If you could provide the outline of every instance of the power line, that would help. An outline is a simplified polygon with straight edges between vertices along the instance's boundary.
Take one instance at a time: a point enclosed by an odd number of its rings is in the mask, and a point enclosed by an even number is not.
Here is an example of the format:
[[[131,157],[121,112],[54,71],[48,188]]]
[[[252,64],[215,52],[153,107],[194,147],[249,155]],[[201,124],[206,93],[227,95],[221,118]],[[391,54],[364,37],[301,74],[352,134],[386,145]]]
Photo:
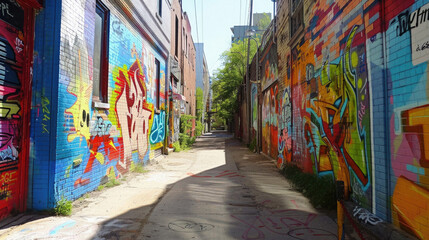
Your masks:
[[[198,22],[197,18],[196,1],[197,0],[194,0],[194,4],[195,16],[196,27],[197,37],[197,42],[199,42],[198,26],[198,25],[197,21]]]

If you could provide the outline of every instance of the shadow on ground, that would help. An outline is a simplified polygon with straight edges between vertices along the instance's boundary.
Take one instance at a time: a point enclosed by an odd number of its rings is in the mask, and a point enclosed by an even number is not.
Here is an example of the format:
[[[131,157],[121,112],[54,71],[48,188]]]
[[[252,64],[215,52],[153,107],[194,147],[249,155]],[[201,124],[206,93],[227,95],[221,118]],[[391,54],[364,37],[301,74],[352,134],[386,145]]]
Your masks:
[[[307,199],[293,191],[290,186],[278,172],[273,162],[260,155],[252,153],[239,142],[224,132],[202,136],[196,143],[190,154],[200,150],[206,151],[225,150],[226,163],[221,166],[197,173],[189,173],[188,177],[169,186],[170,191],[159,201],[151,213],[143,221],[132,217],[142,209],[134,209],[113,219],[101,223],[99,230],[95,239],[336,239],[336,232],[335,223],[328,217],[317,213],[309,205]],[[205,159],[201,161],[210,161]]]

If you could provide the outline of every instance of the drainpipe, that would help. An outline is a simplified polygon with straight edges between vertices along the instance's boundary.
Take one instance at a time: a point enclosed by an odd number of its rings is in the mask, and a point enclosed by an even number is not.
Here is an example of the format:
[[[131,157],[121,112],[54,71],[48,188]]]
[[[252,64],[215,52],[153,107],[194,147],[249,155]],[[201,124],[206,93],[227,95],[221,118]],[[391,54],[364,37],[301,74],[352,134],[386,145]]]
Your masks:
[[[392,193],[390,185],[391,181],[391,166],[390,151],[391,153],[390,144],[391,144],[390,139],[390,129],[389,114],[389,110],[388,85],[387,58],[386,38],[385,19],[385,0],[381,0],[381,25],[383,40],[383,71],[384,89],[383,87],[384,95],[384,114],[385,138],[387,143],[385,146],[385,157],[386,165],[385,163],[386,173],[386,191],[387,195],[386,200],[386,205],[388,209],[386,212],[386,216],[389,221],[391,220],[391,211],[390,196],[392,196]],[[375,184],[375,179],[373,179],[373,180]]]

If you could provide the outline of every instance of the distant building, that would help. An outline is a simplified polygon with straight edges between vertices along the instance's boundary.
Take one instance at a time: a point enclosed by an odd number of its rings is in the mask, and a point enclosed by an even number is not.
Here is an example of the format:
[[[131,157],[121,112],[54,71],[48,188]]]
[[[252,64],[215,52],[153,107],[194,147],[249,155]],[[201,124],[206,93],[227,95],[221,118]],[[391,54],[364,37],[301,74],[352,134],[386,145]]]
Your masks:
[[[209,95],[210,87],[209,72],[207,63],[204,51],[204,43],[197,43],[195,44],[196,50],[196,88],[201,88],[203,91],[203,106],[207,103]],[[198,121],[204,122],[206,111],[203,110],[202,117],[202,119],[198,119]]]
[[[246,25],[238,25],[231,27],[231,30],[233,34],[231,38],[231,42],[233,43],[237,42],[246,38],[246,32],[250,26]],[[255,31],[256,33],[261,35],[264,33],[265,29],[260,29],[260,25],[261,21],[265,18],[266,15],[268,15],[271,21],[271,13],[254,13],[253,16],[253,23],[250,29]]]

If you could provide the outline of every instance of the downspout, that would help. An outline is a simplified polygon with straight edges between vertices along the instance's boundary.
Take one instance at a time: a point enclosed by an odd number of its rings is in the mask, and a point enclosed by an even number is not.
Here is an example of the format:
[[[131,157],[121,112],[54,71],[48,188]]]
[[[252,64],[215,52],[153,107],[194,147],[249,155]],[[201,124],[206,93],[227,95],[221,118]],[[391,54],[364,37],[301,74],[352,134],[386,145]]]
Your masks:
[[[48,181],[49,182],[48,193],[49,198],[48,201],[48,208],[54,207],[56,204],[56,200],[51,198],[55,193],[55,178],[54,180],[56,169],[56,150],[57,142],[58,104],[59,73],[60,63],[61,22],[62,6],[62,0],[54,0],[56,1],[51,1],[54,6],[53,9],[55,9],[54,20],[54,31],[53,52],[52,75],[51,102],[51,110],[50,134],[49,165],[50,167]],[[46,3],[45,6],[49,6]]]
[[[385,12],[385,0],[381,0],[381,25],[383,40],[383,71],[384,89],[383,87],[384,95],[384,119],[385,133],[384,133],[387,144],[385,146],[385,157],[386,165],[385,163],[386,173],[386,194],[387,192],[386,203],[387,208],[386,215],[388,220],[391,221],[391,206],[390,197],[392,193],[390,185],[391,181],[391,173],[390,175],[391,168],[391,161],[390,156],[391,150],[390,133],[389,110],[388,84],[387,59],[386,37]]]

